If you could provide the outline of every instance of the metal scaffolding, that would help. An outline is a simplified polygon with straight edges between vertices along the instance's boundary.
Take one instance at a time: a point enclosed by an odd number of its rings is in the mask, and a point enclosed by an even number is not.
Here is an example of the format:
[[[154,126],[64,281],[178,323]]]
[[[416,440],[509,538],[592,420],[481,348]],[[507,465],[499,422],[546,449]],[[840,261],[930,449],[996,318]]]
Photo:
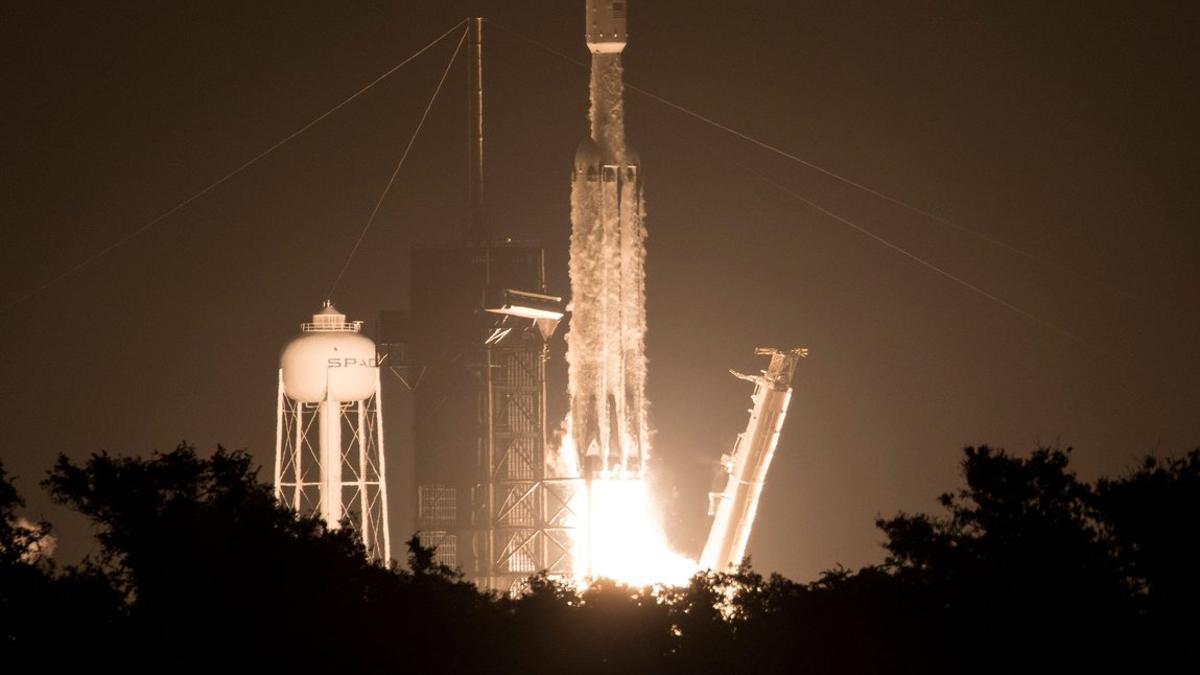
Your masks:
[[[543,252],[536,244],[505,241],[420,249],[413,254],[411,329],[406,354],[423,375],[414,393],[418,528],[423,544],[437,546],[436,558],[484,587],[512,591],[534,573],[566,574],[571,570],[569,528],[573,522],[568,503],[573,482],[551,476],[547,469],[550,425],[547,416],[546,370],[551,339],[562,316],[561,298],[544,295]]]

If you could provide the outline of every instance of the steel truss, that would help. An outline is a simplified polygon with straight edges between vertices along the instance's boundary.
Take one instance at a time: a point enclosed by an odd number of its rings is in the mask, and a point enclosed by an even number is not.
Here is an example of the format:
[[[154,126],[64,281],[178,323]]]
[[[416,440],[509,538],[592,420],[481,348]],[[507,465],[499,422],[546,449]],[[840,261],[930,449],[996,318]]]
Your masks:
[[[530,576],[544,571],[553,576],[569,576],[573,570],[571,529],[577,521],[570,505],[578,480],[551,477],[547,470],[548,429],[546,407],[546,364],[549,354],[546,338],[534,323],[506,317],[497,319],[463,360],[477,385],[477,466],[467,495],[450,485],[428,483],[418,486],[418,518],[423,544],[436,546],[437,561],[461,569],[467,578],[484,587],[506,592],[520,590]]]
[[[388,521],[387,498],[379,374],[376,369],[374,394],[366,400],[338,403],[342,445],[340,453],[342,468],[340,520],[349,524],[361,538],[368,558],[385,562],[391,560]],[[320,403],[308,403],[292,400],[285,394],[281,369],[278,389],[276,447],[274,474],[275,495],[278,500],[304,517],[320,517],[322,478],[319,433]]]
[[[573,567],[569,531],[575,520],[569,504],[574,481],[548,478],[546,465],[548,440],[545,375],[549,347],[536,328],[531,326],[519,331],[505,331],[500,339],[484,341],[484,389],[482,394],[484,481],[476,487],[474,503],[476,521],[484,525],[475,535],[476,549],[486,553],[488,585],[499,590],[518,590],[529,576],[542,571],[558,576],[571,574]]]

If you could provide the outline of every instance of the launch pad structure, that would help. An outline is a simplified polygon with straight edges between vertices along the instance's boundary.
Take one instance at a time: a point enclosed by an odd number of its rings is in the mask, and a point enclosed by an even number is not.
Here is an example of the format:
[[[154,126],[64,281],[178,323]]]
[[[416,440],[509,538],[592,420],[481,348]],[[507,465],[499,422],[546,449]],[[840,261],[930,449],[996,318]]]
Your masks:
[[[494,235],[484,209],[483,18],[468,19],[468,198],[462,235],[455,243],[411,248],[409,312],[385,312],[391,332],[377,345],[327,302],[281,355],[277,416],[275,496],[298,512],[321,517],[332,530],[348,522],[362,535],[368,558],[390,561],[380,384],[381,370],[396,374],[411,392],[416,524],[420,543],[435,549],[435,559],[484,589],[518,593],[535,573],[573,580],[598,576],[684,582],[697,563],[673,552],[655,518],[646,480],[649,440],[646,396],[645,231],[641,162],[625,138],[621,55],[627,40],[627,1],[586,0],[586,42],[591,54],[591,131],[577,149],[571,174],[571,326],[566,338],[569,412],[552,447],[551,430],[561,427],[547,417],[547,368],[551,343],[567,311],[562,298],[548,293],[544,249],[539,243]],[[724,492],[709,495],[713,522],[699,567],[723,571],[741,562],[789,400],[794,369],[807,350],[758,349],[772,361],[760,376],[737,375],[756,384],[749,424],[722,463],[729,476]]]
[[[493,238],[483,208],[483,144],[482,19],[469,19],[469,206],[464,238],[445,246],[414,247],[411,255],[410,314],[403,352],[405,361],[390,364],[420,369],[421,377],[413,392],[413,440],[416,449],[417,525],[423,545],[436,547],[437,561],[460,570],[483,588],[514,591],[531,575],[543,570],[567,576],[573,568],[571,541],[567,533],[575,517],[570,508],[573,481],[548,475],[549,431],[546,373],[550,340],[563,316],[563,299],[547,294],[544,250],[538,242]]]
[[[537,243],[470,241],[461,244],[413,249],[411,327],[406,352],[425,372],[413,394],[414,442],[416,447],[417,523],[423,545],[435,545],[438,562],[461,569],[467,578],[485,587],[508,592],[540,570],[567,575],[572,568],[570,540],[565,531],[572,523],[570,481],[556,480],[546,472],[550,429],[546,411],[548,343],[562,315],[560,298],[545,295],[543,250]]]
[[[445,246],[412,249],[410,316],[403,354],[422,374],[414,395],[414,441],[416,449],[417,523],[423,544],[435,546],[437,559],[483,587],[505,592],[518,591],[530,575],[543,571],[565,579],[593,573],[593,479],[644,480],[648,450],[645,390],[645,234],[640,158],[625,139],[621,55],[627,41],[627,1],[586,0],[586,42],[591,54],[591,132],[578,147],[571,176],[571,326],[566,338],[570,403],[563,448],[550,446],[546,373],[550,341],[565,313],[561,299],[547,294],[544,251],[537,242],[519,242],[493,237],[484,212],[483,19],[469,20],[468,219],[462,241]],[[714,518],[700,566],[723,571],[742,559],[790,396],[793,371],[808,350],[758,350],[773,360],[761,376],[740,376],[756,383],[749,425],[722,463],[729,475],[726,491],[712,496]]]
[[[699,563],[701,568],[722,571],[739,565],[743,560],[765,482],[791,398],[791,384],[798,361],[808,356],[808,348],[789,349],[757,348],[756,355],[771,357],[769,365],[760,375],[749,375],[730,370],[735,377],[756,384],[751,397],[753,402],[746,429],[739,434],[732,450],[721,457],[721,465],[727,475],[724,491],[710,493],[710,514],[714,517]]]

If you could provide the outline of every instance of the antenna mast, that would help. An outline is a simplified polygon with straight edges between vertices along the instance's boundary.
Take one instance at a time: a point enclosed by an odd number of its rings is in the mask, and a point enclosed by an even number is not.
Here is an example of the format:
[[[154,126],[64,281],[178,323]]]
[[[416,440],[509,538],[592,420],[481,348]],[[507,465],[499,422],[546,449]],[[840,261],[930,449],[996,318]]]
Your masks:
[[[470,60],[468,69],[469,120],[468,165],[468,188],[469,220],[466,239],[469,244],[485,244],[490,237],[484,220],[483,205],[483,86],[482,42],[483,17],[468,18]]]

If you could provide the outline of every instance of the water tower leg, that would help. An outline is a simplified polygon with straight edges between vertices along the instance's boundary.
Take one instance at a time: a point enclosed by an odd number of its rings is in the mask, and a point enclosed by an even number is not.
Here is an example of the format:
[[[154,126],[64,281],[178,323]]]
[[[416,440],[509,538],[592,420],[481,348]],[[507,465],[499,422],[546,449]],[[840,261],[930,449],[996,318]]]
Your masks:
[[[381,407],[381,384],[379,372],[376,368],[375,379],[375,391],[373,411],[376,437],[374,446],[377,457],[379,492],[378,498],[380,502],[381,515],[382,545],[381,560],[386,564],[390,562],[390,535],[388,515],[389,508],[387,490],[383,425],[383,419]]]
[[[320,404],[319,416],[320,452],[321,462],[320,471],[321,483],[320,492],[321,514],[329,529],[337,529],[342,515],[342,468],[341,417],[340,402],[333,398],[331,391]]]
[[[368,452],[371,444],[367,428],[367,401],[359,400],[357,404],[357,413],[356,428],[358,451],[358,476],[357,485],[359,497],[360,519],[359,529],[360,535],[369,557],[376,555],[375,547],[371,537],[371,529],[373,525],[369,505],[368,486],[369,482],[368,473]]]
[[[305,444],[303,421],[305,412],[305,404],[295,400],[292,404],[293,409],[294,427],[290,450],[293,460],[293,477],[294,485],[292,495],[294,511],[300,512],[302,503],[302,496],[304,488],[302,463],[304,458]]]
[[[275,452],[273,478],[274,492],[276,500],[282,502],[281,469],[283,446],[283,429],[285,400],[282,369],[280,368],[277,401],[277,419],[275,445]]]

